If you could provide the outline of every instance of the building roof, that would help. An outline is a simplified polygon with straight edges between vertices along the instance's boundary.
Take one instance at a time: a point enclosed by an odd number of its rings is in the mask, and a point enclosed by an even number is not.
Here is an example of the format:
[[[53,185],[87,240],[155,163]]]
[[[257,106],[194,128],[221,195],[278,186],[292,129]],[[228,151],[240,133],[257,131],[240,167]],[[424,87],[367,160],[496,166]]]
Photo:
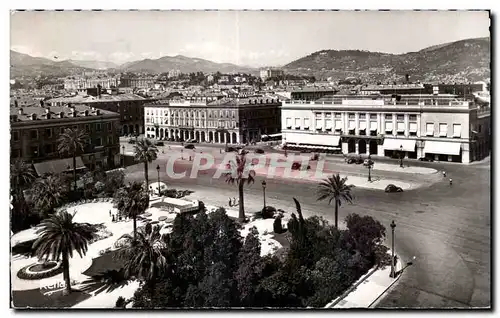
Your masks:
[[[295,88],[290,91],[293,93],[312,92],[332,92],[336,91],[336,88],[332,88],[316,87],[305,87],[301,88]]]
[[[361,90],[379,90],[398,89],[424,89],[424,85],[422,84],[398,84],[394,85],[369,85],[365,87],[362,87]]]
[[[65,118],[71,114],[71,108],[75,108],[75,117],[85,117],[108,115],[114,115],[119,116],[119,114],[110,111],[104,110],[99,109],[99,110],[94,109],[90,106],[86,105],[77,104],[70,107],[66,106],[55,106],[43,107],[39,106],[17,107],[10,107],[10,115],[13,116],[13,115],[17,116],[15,122],[24,121],[33,121],[32,116],[34,113],[36,116],[36,120],[44,120],[59,119],[58,115],[62,112]],[[50,119],[47,119],[47,112],[51,114]],[[88,111],[88,115],[85,116],[85,111]],[[22,114],[18,114],[20,110],[22,110]]]
[[[106,94],[102,94],[101,97],[94,96],[88,95],[83,95],[67,96],[59,97],[47,100],[48,103],[56,102],[71,103],[89,103],[110,102],[117,101],[115,102],[126,101],[145,100],[145,98],[141,96],[135,94],[127,93],[124,93],[115,95]]]
[[[65,172],[73,171],[73,158],[65,158],[61,159],[46,161],[34,164],[35,170],[39,177],[45,174],[50,173],[59,174]],[[86,168],[81,158],[82,157],[76,157],[76,168],[77,170]]]

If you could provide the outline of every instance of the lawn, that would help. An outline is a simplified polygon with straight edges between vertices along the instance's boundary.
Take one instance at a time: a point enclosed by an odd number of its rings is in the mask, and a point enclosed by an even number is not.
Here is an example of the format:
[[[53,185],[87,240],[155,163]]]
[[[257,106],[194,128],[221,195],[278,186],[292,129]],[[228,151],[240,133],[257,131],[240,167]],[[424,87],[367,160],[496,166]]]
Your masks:
[[[32,290],[16,291],[12,291],[11,301],[11,306],[17,309],[23,309],[36,308],[40,309],[45,308],[69,308],[82,301],[89,298],[90,294],[80,291],[75,290],[70,294],[65,296],[61,290],[53,293],[49,296],[44,294],[43,290],[37,289]]]

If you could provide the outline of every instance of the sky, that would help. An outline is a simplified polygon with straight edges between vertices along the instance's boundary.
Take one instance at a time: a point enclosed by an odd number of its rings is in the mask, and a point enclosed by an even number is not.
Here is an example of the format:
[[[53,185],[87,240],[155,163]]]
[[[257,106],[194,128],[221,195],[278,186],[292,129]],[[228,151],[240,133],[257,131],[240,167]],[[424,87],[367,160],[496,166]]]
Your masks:
[[[65,59],[110,61],[118,64],[148,58],[155,59],[164,56],[180,55],[255,67],[280,66],[317,51],[325,49],[356,49],[400,54],[418,50],[434,45],[475,37],[489,37],[490,15],[485,11],[297,11],[76,11],[26,11],[11,13],[10,46],[12,50],[38,57]]]

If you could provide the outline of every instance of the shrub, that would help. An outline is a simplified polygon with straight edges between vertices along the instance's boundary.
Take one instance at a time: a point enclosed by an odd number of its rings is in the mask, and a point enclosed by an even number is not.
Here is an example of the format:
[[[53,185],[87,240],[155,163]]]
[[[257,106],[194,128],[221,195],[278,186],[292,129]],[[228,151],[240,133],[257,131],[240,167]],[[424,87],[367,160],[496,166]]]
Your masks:
[[[105,186],[105,184],[103,182],[99,181],[97,181],[94,186],[97,192],[102,192],[104,190]]]
[[[61,273],[62,273],[63,269],[63,268],[59,262],[58,265],[49,270],[42,272],[38,273],[34,272],[28,272],[26,271],[38,264],[31,264],[27,266],[24,267],[18,271],[17,276],[18,278],[28,280],[37,280],[52,277]]]
[[[115,307],[116,308],[125,308],[125,307],[127,303],[125,298],[121,296],[119,296],[116,302]]]
[[[282,220],[281,216],[277,216],[274,221],[273,225],[273,229],[274,233],[279,234],[283,233],[284,231],[283,227],[282,226]]]

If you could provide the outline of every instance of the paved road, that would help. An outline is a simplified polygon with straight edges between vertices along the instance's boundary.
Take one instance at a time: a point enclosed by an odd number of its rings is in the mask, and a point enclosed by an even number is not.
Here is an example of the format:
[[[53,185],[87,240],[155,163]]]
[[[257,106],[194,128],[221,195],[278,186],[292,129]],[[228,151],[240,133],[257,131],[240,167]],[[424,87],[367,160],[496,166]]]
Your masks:
[[[451,187],[446,180],[435,182],[437,175],[432,175],[431,180],[425,187],[401,193],[386,194],[382,191],[356,188],[354,205],[347,204],[340,209],[340,220],[350,213],[373,216],[387,227],[389,235],[391,219],[397,223],[395,249],[404,261],[414,256],[418,257],[413,266],[409,267],[399,282],[377,306],[382,307],[479,307],[490,306],[490,261],[491,251],[490,240],[491,234],[490,211],[490,170],[488,161],[474,165],[468,165],[441,163],[425,163],[413,161],[412,165],[431,167],[441,171],[445,169],[454,182]],[[316,185],[312,183],[275,179],[267,181],[266,197],[268,204],[290,211],[294,210],[292,197],[296,197],[301,203],[306,215],[321,215],[333,221],[332,208],[322,202],[316,202],[315,195]],[[207,174],[200,175],[195,179],[169,180],[165,174],[161,173],[160,177],[172,187],[193,189],[200,199],[211,203],[226,204],[228,196],[237,196],[236,188],[219,180],[214,180]],[[248,211],[255,211],[262,206],[262,191],[260,184],[256,183],[245,190],[245,205]],[[127,176],[129,180],[143,180],[142,164],[127,167]],[[392,176],[396,175],[403,180],[406,178],[422,180],[422,176],[417,177],[401,173],[387,172]],[[216,148],[208,147],[198,147],[198,151],[211,151],[218,152]],[[154,181],[157,177],[156,171],[151,168],[150,179]],[[358,175],[363,175],[367,171],[359,166]],[[343,165],[353,173],[356,167]],[[150,166],[155,167],[157,163],[163,163],[161,159]],[[380,159],[384,162],[396,162],[390,160]]]

